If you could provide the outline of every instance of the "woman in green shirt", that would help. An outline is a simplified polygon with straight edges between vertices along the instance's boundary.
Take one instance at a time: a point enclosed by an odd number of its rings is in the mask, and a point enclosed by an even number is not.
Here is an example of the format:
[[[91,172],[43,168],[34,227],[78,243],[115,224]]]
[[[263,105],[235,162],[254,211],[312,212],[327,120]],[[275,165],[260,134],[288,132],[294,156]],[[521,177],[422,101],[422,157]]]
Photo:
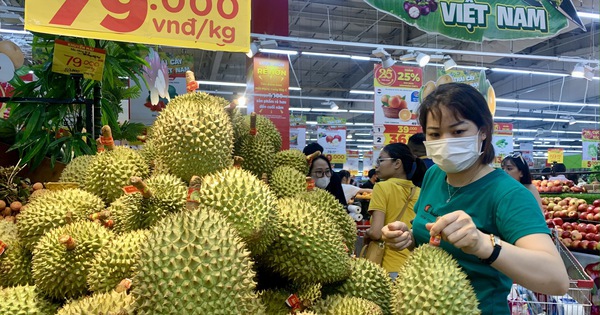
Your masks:
[[[543,216],[534,198],[528,190],[501,170],[489,166],[495,156],[492,144],[493,119],[485,99],[476,89],[466,84],[450,83],[440,86],[424,99],[419,109],[419,120],[426,136],[425,144],[428,156],[437,164],[430,168],[424,178],[420,197],[415,206],[416,215],[411,231],[404,222],[393,222],[383,227],[382,233],[388,247],[400,250],[428,243],[431,236],[441,235],[442,241],[440,246],[454,257],[465,271],[475,290],[483,314],[510,314],[507,301],[507,296],[513,281],[539,293],[561,295],[567,293],[569,281],[564,264],[551,238]]]

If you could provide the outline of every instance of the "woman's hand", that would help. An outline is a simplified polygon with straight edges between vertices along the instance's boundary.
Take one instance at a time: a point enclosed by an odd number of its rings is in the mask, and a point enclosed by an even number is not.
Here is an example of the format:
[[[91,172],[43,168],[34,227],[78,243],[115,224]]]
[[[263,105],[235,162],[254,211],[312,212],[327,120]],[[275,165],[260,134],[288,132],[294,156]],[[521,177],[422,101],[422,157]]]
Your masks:
[[[382,229],[382,239],[389,248],[397,250],[402,250],[409,247],[413,246],[412,233],[404,222],[396,221],[385,225]]]
[[[429,230],[431,236],[441,235],[444,240],[468,254],[473,254],[480,258],[486,258],[490,256],[493,249],[487,235],[477,229],[471,217],[462,210],[458,210],[437,218],[436,223],[427,223],[425,227]]]

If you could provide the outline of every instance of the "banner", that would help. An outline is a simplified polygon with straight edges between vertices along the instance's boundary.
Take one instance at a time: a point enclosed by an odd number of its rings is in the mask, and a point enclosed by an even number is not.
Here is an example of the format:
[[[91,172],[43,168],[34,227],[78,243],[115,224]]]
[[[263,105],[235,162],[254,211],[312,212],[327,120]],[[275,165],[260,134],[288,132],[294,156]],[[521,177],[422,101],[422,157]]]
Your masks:
[[[595,165],[600,164],[600,130],[584,129],[582,131],[582,168],[590,168]]]
[[[328,116],[318,116],[317,119],[317,124],[322,125],[329,125],[327,126],[336,125],[343,125],[345,126],[347,121],[345,118],[341,118]]]
[[[363,0],[367,3],[379,10],[394,16],[408,24],[417,28],[428,34],[440,34],[450,38],[471,42],[482,42],[486,40],[510,40],[530,38],[542,38],[553,37],[568,26],[568,19],[560,10],[564,11],[567,6],[574,7],[570,0],[554,1],[542,0],[453,0],[419,1],[375,0]],[[581,25],[579,18],[571,13],[570,17]],[[556,6],[556,2],[561,2],[560,7]]]
[[[152,125],[156,118],[169,102],[166,98],[159,98],[158,104],[152,106],[150,99],[150,93],[145,84],[141,84],[140,87],[140,95],[136,98],[130,99],[129,108],[129,117],[126,118],[133,122],[142,123],[148,126]],[[170,98],[171,100],[177,96],[187,92],[186,85],[186,81],[184,77],[179,77],[171,78],[170,76],[168,89]],[[139,78],[140,82],[143,82],[142,78]]]
[[[28,0],[25,5],[25,29],[34,32],[117,41],[211,50],[235,52],[247,52],[250,47],[250,1],[216,1],[212,0],[200,1],[172,0],[153,1],[143,0],[116,1],[98,0],[66,0],[60,1]]]
[[[325,127],[320,125],[317,129],[317,141],[324,149],[323,153],[333,164],[344,163],[346,162],[346,126],[331,126]]]
[[[306,145],[306,116],[296,116],[290,115],[290,149],[296,149],[302,151]]]
[[[492,142],[495,152],[496,156],[493,165],[495,167],[500,167],[502,161],[506,155],[513,153],[513,127],[512,123],[494,123],[494,129],[492,137]]]
[[[69,42],[57,39],[55,41],[52,66],[52,72],[54,72],[68,75],[73,74],[83,74],[84,78],[98,81],[102,81],[103,72],[105,61],[106,51],[102,49]]]
[[[529,142],[521,142],[519,145],[519,151],[520,151],[523,158],[526,162],[530,168],[534,167],[533,150],[533,143]]]
[[[253,59],[253,75],[254,93],[272,95],[276,94],[280,97],[261,96],[255,95],[253,98],[253,108],[255,112],[270,119],[276,126],[282,137],[282,150],[288,149],[290,143],[289,94],[289,63],[287,59],[260,57],[255,56]]]
[[[192,55],[186,54],[181,54],[175,55],[170,53],[164,52],[159,52],[160,59],[166,61],[168,70],[169,77],[185,77],[185,73],[189,70],[193,70],[194,66],[194,60]]]
[[[347,156],[346,162],[344,164],[343,169],[348,170],[352,176],[356,176],[358,174],[359,164],[359,151],[357,150],[347,150],[346,154]]]
[[[549,148],[548,150],[548,154],[547,163],[550,165],[555,162],[558,163],[563,163],[564,153],[564,149],[562,148]]]
[[[452,78],[452,82],[460,83],[464,83],[472,86],[477,89],[479,89],[480,77],[480,71],[474,70],[467,70],[453,69],[446,71],[442,68],[438,68],[438,77],[440,77],[447,74]]]

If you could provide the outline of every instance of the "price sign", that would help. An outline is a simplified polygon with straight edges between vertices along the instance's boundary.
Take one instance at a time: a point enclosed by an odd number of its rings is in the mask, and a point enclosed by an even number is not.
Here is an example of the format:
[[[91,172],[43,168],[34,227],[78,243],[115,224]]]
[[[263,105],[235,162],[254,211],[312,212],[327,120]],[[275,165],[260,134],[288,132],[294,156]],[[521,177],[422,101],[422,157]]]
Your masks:
[[[25,28],[30,31],[71,36],[119,41],[235,52],[248,52],[250,45],[250,1],[230,0],[65,0],[50,1],[44,0],[28,0],[25,6]]]
[[[327,154],[326,156],[330,161],[331,163],[336,164],[342,164],[346,162],[346,154]]]
[[[55,43],[53,59],[52,70],[54,72],[65,74],[83,74],[85,78],[101,81],[105,62],[105,50],[73,43],[66,42],[66,41],[57,39]]]
[[[554,162],[559,163],[563,163],[563,149],[561,148],[554,148],[552,149],[548,149],[548,155],[547,162],[550,164]]]
[[[382,136],[375,137],[374,142],[376,144],[381,144],[386,145],[392,143],[402,143],[406,144],[409,138],[416,133],[422,132],[422,128],[419,126],[395,125],[384,125],[383,128],[384,132]]]
[[[393,66],[388,68],[384,68],[379,65],[375,69],[375,86],[386,87],[397,87],[419,89],[422,84],[422,69],[415,67]]]

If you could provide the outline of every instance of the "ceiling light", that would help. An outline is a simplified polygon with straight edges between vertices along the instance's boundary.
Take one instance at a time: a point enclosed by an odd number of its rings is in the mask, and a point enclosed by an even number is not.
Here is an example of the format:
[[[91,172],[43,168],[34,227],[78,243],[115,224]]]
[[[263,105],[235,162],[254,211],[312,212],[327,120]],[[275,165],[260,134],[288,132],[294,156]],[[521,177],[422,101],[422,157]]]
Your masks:
[[[600,19],[600,14],[595,13],[581,12],[577,12],[578,16],[581,17],[595,19]]]
[[[297,51],[291,50],[272,49],[264,49],[262,48],[258,51],[265,53],[275,54],[292,55],[297,55],[298,53]]]
[[[594,78],[594,69],[591,67],[587,65],[584,65],[584,78],[590,81]]]
[[[374,95],[374,91],[370,90],[350,90],[349,93],[354,94],[359,94]]]
[[[347,135],[347,139],[352,139],[353,135],[352,137],[352,133],[348,133]]]
[[[237,105],[240,107],[245,107],[247,102],[247,98],[244,96],[242,96],[237,99]]]
[[[339,109],[339,106],[334,102],[330,100],[328,100],[326,101],[321,103],[321,105],[329,106],[331,110],[336,111]]]
[[[342,58],[351,58],[351,56],[350,55],[342,54],[332,54],[328,53],[310,52],[302,52],[302,55],[314,56],[323,57]]]
[[[428,55],[423,53],[418,53],[416,57],[416,60],[420,67],[422,67],[426,66],[429,62],[431,58],[432,57]]]
[[[572,116],[569,118],[569,125],[574,125],[576,122],[575,118]]]
[[[249,50],[246,54],[248,58],[253,58],[253,57],[259,50],[259,45],[257,42],[253,42],[250,44],[250,48]]]
[[[416,54],[414,52],[410,51],[407,54],[400,56],[399,60],[403,61],[407,61],[414,60],[416,58]]]
[[[447,58],[444,62],[444,69],[445,71],[449,71],[451,69],[456,67],[457,65],[455,61],[450,56],[446,56]]]
[[[356,60],[370,61],[371,59],[371,57],[365,56],[359,56],[353,55],[352,54],[351,59]]]
[[[554,76],[565,77],[569,75],[563,73],[545,72],[538,71],[524,70],[515,69],[495,68],[490,68],[491,71],[508,73],[523,74],[541,75]]]
[[[397,62],[394,59],[389,56],[382,58],[382,67],[384,68],[388,68],[394,65]]]
[[[391,55],[381,47],[373,50],[371,54],[376,57],[383,59],[383,58],[388,57]]]
[[[430,61],[433,62],[439,62],[444,60],[446,56],[445,56],[441,53],[435,53],[430,56]]]
[[[275,40],[262,40],[260,41],[255,41],[251,43],[249,51],[245,54],[250,58],[254,58],[253,57],[261,48],[265,49],[266,48],[275,48],[279,46]]]
[[[574,77],[583,78],[584,76],[584,65],[580,63],[579,63],[575,65],[571,74]]]

